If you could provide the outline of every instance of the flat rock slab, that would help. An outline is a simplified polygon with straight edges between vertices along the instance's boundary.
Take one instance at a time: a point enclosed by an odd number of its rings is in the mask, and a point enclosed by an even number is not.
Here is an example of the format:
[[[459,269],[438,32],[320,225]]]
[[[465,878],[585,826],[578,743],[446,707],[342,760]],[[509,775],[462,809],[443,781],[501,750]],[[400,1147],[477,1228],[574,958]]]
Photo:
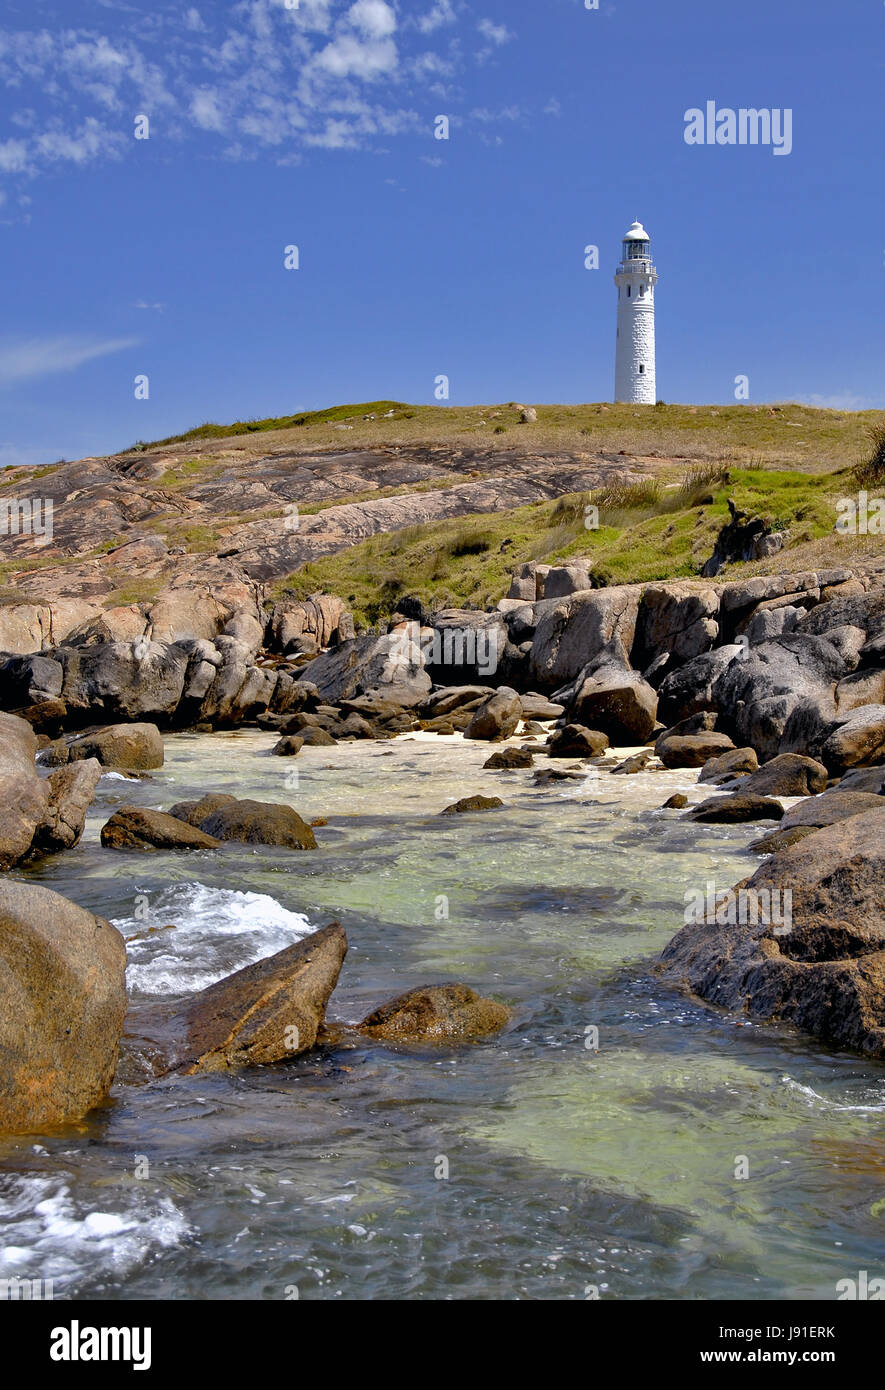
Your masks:
[[[507,1007],[493,1000],[482,997],[466,985],[452,984],[414,989],[387,1002],[367,1016],[359,1026],[359,1031],[373,1038],[388,1041],[410,1042],[466,1040],[496,1032],[510,1020],[511,1012]]]

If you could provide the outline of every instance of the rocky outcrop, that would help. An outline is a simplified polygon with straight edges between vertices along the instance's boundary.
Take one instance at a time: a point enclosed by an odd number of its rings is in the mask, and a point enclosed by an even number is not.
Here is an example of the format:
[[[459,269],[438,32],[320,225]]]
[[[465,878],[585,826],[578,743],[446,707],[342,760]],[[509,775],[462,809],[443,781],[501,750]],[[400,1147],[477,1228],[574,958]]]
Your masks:
[[[546,601],[534,609],[537,621],[529,659],[531,674],[541,691],[547,693],[575,680],[588,665],[606,653],[627,663],[634,641],[639,610],[640,586],[625,585],[579,593],[567,599]]]
[[[376,1040],[407,1043],[463,1041],[497,1032],[509,1021],[511,1014],[507,1007],[493,1000],[479,996],[469,987],[458,983],[413,989],[385,1003],[368,1015],[358,1027],[360,1032]]]
[[[666,655],[668,665],[685,662],[707,651],[714,645],[719,633],[719,595],[713,586],[686,582],[648,585],[642,592],[631,662],[638,669],[643,671]]]
[[[134,807],[122,807],[102,827],[100,839],[104,847],[123,850],[212,849],[219,848],[221,842],[184,821],[164,812]]]
[[[431,680],[424,668],[423,654],[415,631],[358,638],[343,642],[330,651],[323,654],[304,668],[303,677],[317,687],[321,700],[328,702],[338,702],[368,693],[404,708],[414,708],[425,701],[431,689]]]
[[[846,716],[838,716],[827,736],[820,743],[821,759],[833,773],[839,774],[851,768],[873,764],[885,757],[885,703],[856,708]]]
[[[684,927],[663,952],[660,969],[674,982],[678,982],[710,1002],[760,1020],[789,1023],[826,1042],[878,1058],[885,1057],[885,857],[885,816],[874,810],[816,831],[775,854],[742,886],[745,905],[751,892],[757,905],[756,921],[750,921],[749,904],[741,922],[740,899],[734,894],[732,922],[725,907],[714,923],[701,922]],[[763,896],[778,895],[779,913],[757,911]],[[784,893],[791,893],[790,921],[776,924],[774,916],[784,917]]]
[[[187,1075],[223,1071],[290,1060],[314,1046],[324,1021],[327,1003],[337,981],[347,949],[346,933],[338,923],[332,923],[296,944],[239,971],[196,995],[171,1023],[171,1031],[179,1035],[173,1047],[172,1069]]]
[[[355,637],[353,619],[344,601],[336,596],[317,593],[305,600],[283,599],[275,603],[271,615],[268,634],[270,649],[286,654],[316,653]]]
[[[80,1119],[106,1096],[114,1075],[126,1007],[124,942],[110,924],[45,888],[7,880],[0,884],[0,1047],[0,1132],[38,1132]]]

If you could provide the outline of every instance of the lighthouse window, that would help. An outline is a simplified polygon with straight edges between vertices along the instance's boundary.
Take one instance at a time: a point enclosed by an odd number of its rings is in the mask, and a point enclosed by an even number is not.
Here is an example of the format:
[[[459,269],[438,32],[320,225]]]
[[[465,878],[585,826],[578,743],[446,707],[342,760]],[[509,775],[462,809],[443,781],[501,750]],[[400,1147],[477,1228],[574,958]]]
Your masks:
[[[644,296],[645,292],[645,286],[643,283],[640,287],[640,296]]]
[[[644,364],[640,364],[639,366],[639,370],[640,374],[644,374],[645,369]]]
[[[627,287],[627,297],[631,297],[631,288],[629,284]]]

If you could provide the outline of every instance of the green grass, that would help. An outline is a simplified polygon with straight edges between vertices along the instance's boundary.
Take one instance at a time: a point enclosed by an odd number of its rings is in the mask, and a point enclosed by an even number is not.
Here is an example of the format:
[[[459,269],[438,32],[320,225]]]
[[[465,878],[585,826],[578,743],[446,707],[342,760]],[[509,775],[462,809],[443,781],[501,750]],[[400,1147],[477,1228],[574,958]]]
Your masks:
[[[712,550],[719,531],[729,518],[728,498],[747,513],[764,517],[773,528],[788,530],[790,546],[831,536],[835,518],[835,499],[845,491],[845,473],[826,480],[815,474],[757,468],[688,470],[670,486],[655,479],[603,489],[509,511],[433,523],[371,538],[345,551],[308,564],[276,585],[273,596],[288,592],[302,598],[321,589],[346,598],[359,622],[373,624],[391,615],[402,595],[415,595],[429,608],[494,606],[506,593],[514,567],[529,560],[552,563],[582,559],[597,585],[696,577]],[[599,529],[587,531],[584,522],[587,503],[599,506]],[[730,567],[728,577],[737,576],[743,567]]]
[[[139,450],[147,450],[191,441],[228,438],[239,435],[311,425],[341,422],[373,413],[379,415],[392,410],[407,418],[411,408],[403,403],[392,401],[379,401],[358,405],[345,405],[293,415],[236,421],[227,425],[207,422],[182,434],[150,442],[140,441],[133,447]]]

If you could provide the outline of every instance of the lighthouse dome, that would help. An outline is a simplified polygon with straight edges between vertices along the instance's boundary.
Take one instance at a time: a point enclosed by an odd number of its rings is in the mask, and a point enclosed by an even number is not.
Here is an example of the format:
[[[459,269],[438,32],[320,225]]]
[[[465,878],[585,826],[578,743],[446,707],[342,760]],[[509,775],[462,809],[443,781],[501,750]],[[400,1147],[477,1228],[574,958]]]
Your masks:
[[[625,241],[649,241],[650,239],[644,228],[640,222],[635,221],[628,230],[623,239]]]

